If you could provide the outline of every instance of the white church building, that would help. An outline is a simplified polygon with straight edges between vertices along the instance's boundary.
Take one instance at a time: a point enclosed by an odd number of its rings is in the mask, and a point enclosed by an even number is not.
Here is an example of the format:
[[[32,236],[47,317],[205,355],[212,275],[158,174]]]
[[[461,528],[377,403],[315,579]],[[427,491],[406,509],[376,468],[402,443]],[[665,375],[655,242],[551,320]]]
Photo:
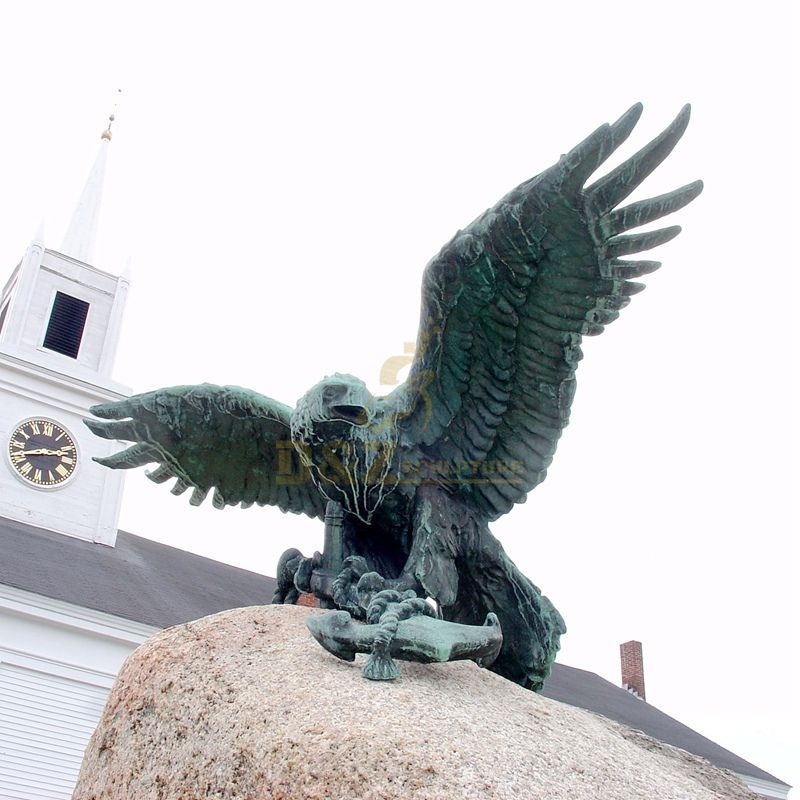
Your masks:
[[[124,398],[130,391],[113,380],[112,373],[129,281],[93,266],[93,251],[111,131],[109,126],[62,245],[52,250],[39,237],[31,242],[0,294],[0,555],[0,799],[70,798],[86,744],[125,656],[159,629],[228,608],[271,602],[274,580],[117,531],[124,476],[91,461],[118,449],[118,444],[94,437],[82,423],[91,405]]]
[[[128,285],[127,279],[95,267],[93,250],[111,133],[111,124],[102,134],[99,151],[62,245],[53,250],[39,237],[31,242],[0,294],[0,516],[0,800],[65,800],[70,797],[85,748],[122,662],[133,649],[158,630],[229,608],[270,603],[275,580],[157,543],[117,529],[124,482],[123,472],[102,468],[91,459],[119,450],[119,444],[93,436],[82,423],[91,405],[124,398],[130,391],[112,378]],[[547,696],[603,714],[736,772],[747,785],[765,797],[786,798],[790,786],[674,720],[635,695],[589,672],[557,664],[544,692]]]

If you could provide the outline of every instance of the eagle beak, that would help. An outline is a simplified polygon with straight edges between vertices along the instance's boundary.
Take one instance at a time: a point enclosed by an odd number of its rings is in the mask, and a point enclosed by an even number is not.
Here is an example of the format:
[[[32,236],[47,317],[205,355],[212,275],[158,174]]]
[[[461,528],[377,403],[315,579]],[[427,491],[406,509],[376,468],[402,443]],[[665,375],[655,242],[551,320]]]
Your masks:
[[[345,421],[358,426],[366,425],[369,421],[369,415],[366,408],[359,405],[340,404],[332,406],[331,410],[335,414],[337,419]]]

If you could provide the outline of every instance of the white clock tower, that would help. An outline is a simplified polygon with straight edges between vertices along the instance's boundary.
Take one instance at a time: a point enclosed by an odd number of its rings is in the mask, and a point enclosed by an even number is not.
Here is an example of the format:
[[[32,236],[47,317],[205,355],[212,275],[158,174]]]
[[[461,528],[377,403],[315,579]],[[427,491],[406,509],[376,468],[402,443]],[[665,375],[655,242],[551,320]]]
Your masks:
[[[130,392],[111,378],[128,286],[128,279],[105,272],[92,264],[107,153],[111,138],[112,115],[107,129],[102,134],[99,151],[62,245],[57,250],[45,247],[40,235],[31,243],[0,295],[0,516],[86,540],[114,546],[123,485],[123,472],[104,469],[91,460],[93,456],[105,456],[117,449],[117,444],[94,437],[82,423],[91,405],[123,398]]]

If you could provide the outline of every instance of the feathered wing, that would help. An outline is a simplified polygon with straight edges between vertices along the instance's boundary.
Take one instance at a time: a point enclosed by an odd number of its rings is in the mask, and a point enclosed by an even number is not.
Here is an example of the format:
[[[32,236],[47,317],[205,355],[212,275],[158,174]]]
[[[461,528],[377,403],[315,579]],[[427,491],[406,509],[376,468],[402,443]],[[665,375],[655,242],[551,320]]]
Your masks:
[[[656,270],[658,262],[620,258],[661,245],[680,233],[678,226],[631,234],[625,232],[658,219],[688,204],[703,189],[700,181],[648,200],[616,208],[666,157],[684,132],[689,118],[688,105],[663,133],[622,164],[586,188],[587,179],[630,134],[642,112],[639,103],[612,125],[603,125],[546,171],[519,186],[453,238],[427,266],[423,280],[421,321],[415,360],[406,383],[392,394],[406,443],[418,446],[438,471],[438,481],[457,485],[490,520],[505,513],[544,478],[570,411],[582,336],[600,334],[643,285],[628,280]]]
[[[95,406],[90,411],[101,420],[85,419],[88,428],[101,437],[135,442],[132,446],[109,457],[95,460],[110,468],[131,468],[155,462],[160,465],[147,476],[159,484],[175,477],[172,494],[180,494],[193,487],[190,503],[199,506],[211,489],[213,505],[219,509],[229,505],[274,505],[285,511],[324,518],[325,502],[297,457],[290,439],[290,408],[269,398],[239,387],[204,384],[167,388],[134,396],[121,401]]]

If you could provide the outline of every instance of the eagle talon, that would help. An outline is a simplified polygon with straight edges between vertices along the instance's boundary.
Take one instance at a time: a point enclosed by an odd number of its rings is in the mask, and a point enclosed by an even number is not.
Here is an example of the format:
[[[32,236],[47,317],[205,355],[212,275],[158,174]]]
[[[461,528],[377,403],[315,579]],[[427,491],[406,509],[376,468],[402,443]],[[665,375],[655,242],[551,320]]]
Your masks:
[[[303,557],[301,552],[294,547],[282,553],[278,563],[276,581],[276,588],[272,600],[272,604],[294,604],[300,595],[294,584],[294,576],[300,561]]]
[[[291,548],[283,553],[279,560],[277,572],[277,584],[272,600],[272,604],[296,604],[301,593],[310,592],[310,582],[313,571],[319,566],[321,558],[320,554],[316,553],[310,558],[304,557],[300,551],[295,548]]]
[[[313,571],[320,566],[322,557],[319,552],[315,552],[311,558],[301,558],[294,573],[294,585],[299,592],[308,593],[312,593],[311,582]]]
[[[364,575],[369,574],[369,567],[365,559],[359,556],[348,556],[342,563],[342,568],[339,574],[333,582],[333,601],[337,607],[350,612],[353,617],[360,619],[364,619],[364,609],[360,606],[357,586]]]
[[[379,574],[373,571],[363,574],[360,578],[356,587],[356,591],[359,606],[366,611],[375,595],[386,588],[387,581]]]

